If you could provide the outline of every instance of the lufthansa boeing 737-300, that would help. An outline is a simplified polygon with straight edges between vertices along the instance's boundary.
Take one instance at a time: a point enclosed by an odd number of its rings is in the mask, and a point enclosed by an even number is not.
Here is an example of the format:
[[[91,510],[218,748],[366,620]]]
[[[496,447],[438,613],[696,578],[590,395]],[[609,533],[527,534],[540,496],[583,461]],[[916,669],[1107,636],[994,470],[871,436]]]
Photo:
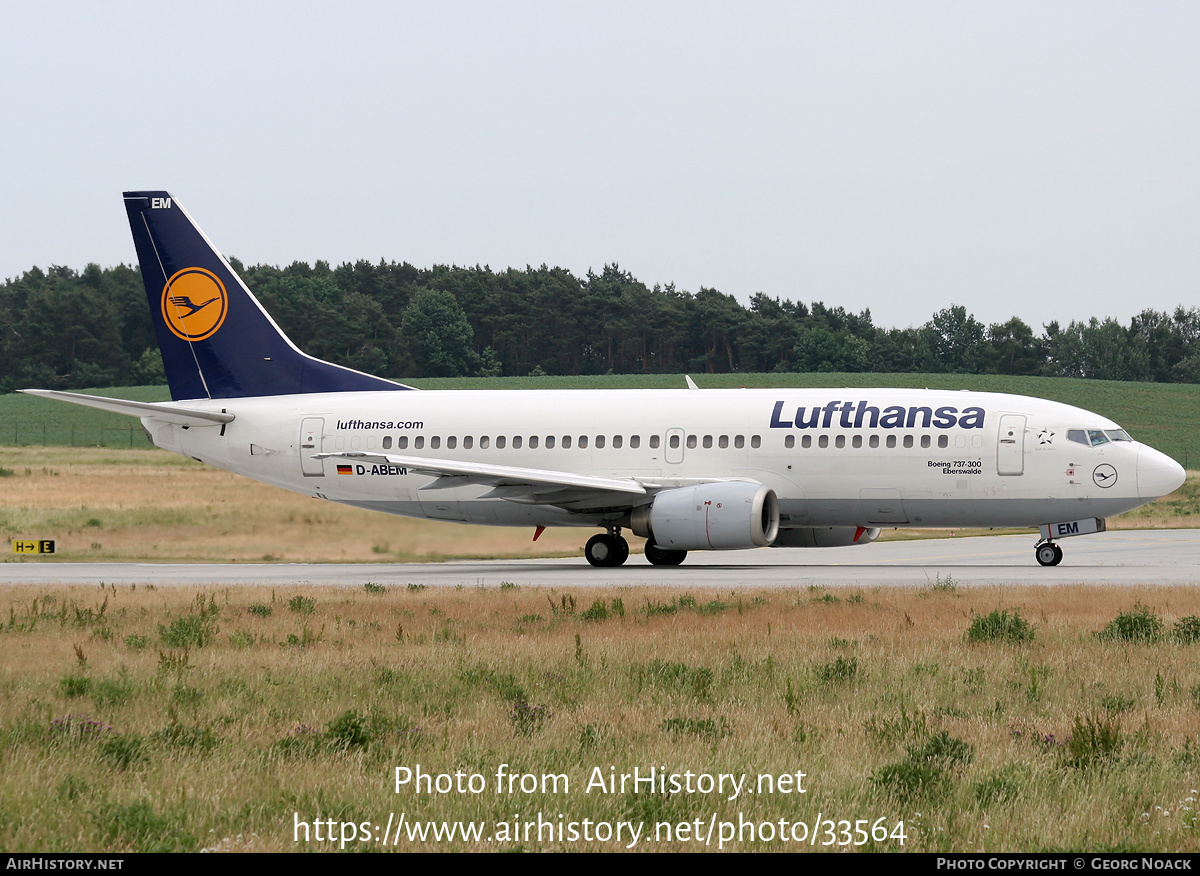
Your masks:
[[[678,565],[688,551],[861,545],[875,540],[882,527],[1037,527],[1036,560],[1044,566],[1061,562],[1060,538],[1104,531],[1106,519],[1175,491],[1186,479],[1182,467],[1103,416],[1060,403],[1016,395],[901,389],[701,389],[653,390],[422,391],[310,357],[294,346],[180,204],[166,191],[125,192],[124,199],[173,401],[151,404],[42,389],[25,392],[139,417],[157,447],[308,496],[398,515],[508,527],[600,527],[584,550],[595,566],[619,566],[630,554],[622,529],[646,539],[645,556],[653,565]]]

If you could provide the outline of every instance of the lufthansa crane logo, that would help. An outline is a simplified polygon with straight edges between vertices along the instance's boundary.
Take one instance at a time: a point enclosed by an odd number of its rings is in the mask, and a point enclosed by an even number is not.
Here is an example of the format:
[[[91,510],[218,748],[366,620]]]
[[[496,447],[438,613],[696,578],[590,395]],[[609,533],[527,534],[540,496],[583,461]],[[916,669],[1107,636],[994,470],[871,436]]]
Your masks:
[[[1094,469],[1093,475],[1093,479],[1097,486],[1104,488],[1111,488],[1117,481],[1117,470],[1111,464],[1101,464]]]
[[[213,273],[200,268],[186,268],[175,273],[163,288],[161,310],[165,323],[172,333],[183,340],[191,342],[203,340],[214,334],[221,326],[227,313],[229,298],[225,287]]]

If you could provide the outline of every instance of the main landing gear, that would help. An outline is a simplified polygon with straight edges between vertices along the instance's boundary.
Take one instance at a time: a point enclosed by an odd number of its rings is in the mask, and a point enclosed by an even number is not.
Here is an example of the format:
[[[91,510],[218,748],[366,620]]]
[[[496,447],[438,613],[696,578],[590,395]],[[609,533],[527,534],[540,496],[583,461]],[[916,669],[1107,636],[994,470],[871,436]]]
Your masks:
[[[616,567],[625,563],[629,555],[629,547],[627,541],[619,534],[620,530],[615,528],[606,533],[596,535],[589,539],[585,547],[585,556],[590,564],[597,567]],[[647,541],[645,548],[646,559],[653,565],[672,566],[682,563],[687,554],[687,550],[669,550],[658,547],[653,541]]]
[[[1063,558],[1063,551],[1056,543],[1046,540],[1037,543],[1035,547],[1035,556],[1039,564],[1043,566],[1057,566]]]
[[[587,543],[585,547],[585,556],[590,564],[597,567],[613,567],[622,565],[629,557],[629,547],[627,541],[619,535],[619,529],[614,529],[606,533],[593,536]]]
[[[661,548],[652,541],[647,541],[644,551],[647,560],[653,565],[674,566],[682,563],[687,554],[687,550],[670,550]]]

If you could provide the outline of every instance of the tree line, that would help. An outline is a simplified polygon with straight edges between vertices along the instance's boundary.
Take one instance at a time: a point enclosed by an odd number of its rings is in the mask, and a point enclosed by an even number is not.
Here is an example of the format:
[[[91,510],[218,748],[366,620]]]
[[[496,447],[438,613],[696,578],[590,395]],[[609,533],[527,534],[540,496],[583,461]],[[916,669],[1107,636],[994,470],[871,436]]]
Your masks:
[[[573,375],[615,373],[838,372],[915,372],[1035,375],[1164,382],[1200,382],[1200,309],[1179,307],[1172,313],[1144,310],[1124,326],[1112,318],[1046,324],[1038,334],[1019,317],[985,327],[963,306],[946,307],[917,328],[876,327],[868,310],[857,313],[815,302],[808,304],[756,294],[747,306],[711,287],[691,293],[670,285],[649,287],[615,265],[579,278],[563,268],[416,267],[396,262],[245,267],[233,259],[233,265],[289,337],[309,354],[367,372],[394,378],[482,375]],[[0,392],[27,387],[68,388],[165,383],[139,271],[124,265],[103,269],[91,263],[81,273],[66,267],[34,268],[0,286]]]

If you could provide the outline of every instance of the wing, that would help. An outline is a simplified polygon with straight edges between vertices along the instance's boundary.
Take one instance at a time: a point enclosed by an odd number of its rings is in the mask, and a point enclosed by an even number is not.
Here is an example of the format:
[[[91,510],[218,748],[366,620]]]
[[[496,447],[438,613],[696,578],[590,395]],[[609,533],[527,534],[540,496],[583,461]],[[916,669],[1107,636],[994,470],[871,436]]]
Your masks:
[[[639,503],[638,497],[646,496],[652,489],[632,478],[610,478],[559,471],[410,456],[356,452],[314,454],[314,458],[343,458],[401,467],[415,473],[433,476],[435,480],[419,488],[423,491],[445,489],[474,485],[492,487],[478,498],[499,498],[525,504],[548,504],[576,508],[628,507]]]

